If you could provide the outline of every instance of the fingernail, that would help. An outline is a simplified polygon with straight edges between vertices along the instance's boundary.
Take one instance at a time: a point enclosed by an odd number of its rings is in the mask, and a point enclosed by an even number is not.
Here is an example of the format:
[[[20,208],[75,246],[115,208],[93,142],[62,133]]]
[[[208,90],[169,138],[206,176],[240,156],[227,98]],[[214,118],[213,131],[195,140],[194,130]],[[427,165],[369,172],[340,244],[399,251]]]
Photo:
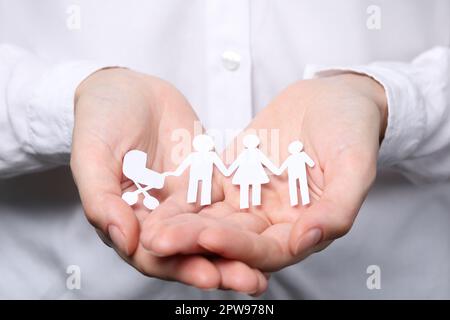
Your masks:
[[[305,251],[305,250],[310,248],[316,245],[321,241],[322,237],[322,232],[319,228],[316,228],[309,230],[306,234],[301,237],[297,244],[296,251],[296,255],[299,255]]]
[[[128,251],[125,237],[118,227],[114,225],[109,225],[108,228],[108,233],[110,238],[120,251],[128,255]]]

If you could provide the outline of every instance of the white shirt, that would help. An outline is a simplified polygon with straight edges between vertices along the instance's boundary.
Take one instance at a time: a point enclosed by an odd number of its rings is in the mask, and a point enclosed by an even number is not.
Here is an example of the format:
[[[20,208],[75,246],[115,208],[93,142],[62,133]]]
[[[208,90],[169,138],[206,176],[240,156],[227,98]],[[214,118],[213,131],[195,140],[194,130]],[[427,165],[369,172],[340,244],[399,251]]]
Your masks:
[[[383,84],[387,92],[389,108],[388,128],[380,152],[380,174],[350,234],[337,241],[328,249],[274,275],[266,298],[450,298],[450,66],[450,2],[410,0],[385,1],[353,0],[342,1],[324,0],[230,0],[186,1],[182,0],[148,1],[141,0],[15,1],[0,0],[0,138],[0,291],[0,298],[189,298],[233,296],[229,293],[206,293],[180,285],[143,277],[102,244],[85,219],[67,167],[50,171],[45,170],[67,164],[70,156],[74,90],[85,77],[102,67],[120,65],[166,79],[182,91],[197,111],[203,124],[212,131],[227,132],[240,130],[282,89],[296,80],[342,70],[353,70],[370,75]],[[82,289],[67,290],[68,265],[78,265],[82,273]],[[366,282],[373,264],[381,269],[381,289],[368,290]],[[233,135],[228,134],[220,144],[225,145]]]

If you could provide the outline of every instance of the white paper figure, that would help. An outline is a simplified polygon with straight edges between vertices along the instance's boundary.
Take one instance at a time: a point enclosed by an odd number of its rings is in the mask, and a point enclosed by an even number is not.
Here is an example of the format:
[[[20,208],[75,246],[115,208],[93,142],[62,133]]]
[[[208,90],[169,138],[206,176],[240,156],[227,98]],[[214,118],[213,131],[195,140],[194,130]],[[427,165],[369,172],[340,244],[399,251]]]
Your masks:
[[[187,196],[187,203],[193,203],[197,202],[198,186],[201,181],[201,204],[202,206],[211,204],[212,181],[213,169],[214,164],[223,175],[228,176],[228,171],[223,162],[213,149],[214,149],[214,143],[212,138],[206,135],[197,135],[193,140],[193,147],[195,151],[186,158],[174,172],[168,172],[167,175],[180,176],[186,168],[190,166],[188,191]]]
[[[143,205],[151,210],[155,209],[159,204],[158,200],[150,195],[147,191],[154,188],[159,189],[163,187],[165,174],[161,174],[146,168],[147,158],[147,154],[138,150],[131,150],[124,156],[123,165],[123,174],[129,179],[133,181],[137,188],[136,191],[125,192],[122,196],[122,199],[131,206],[137,203],[139,194],[143,193],[144,197]],[[145,187],[141,186],[145,184]]]
[[[302,200],[302,205],[306,205],[310,203],[309,192],[307,180],[307,174],[306,165],[312,168],[315,164],[313,160],[303,151],[303,144],[298,140],[293,142],[288,146],[288,150],[291,155],[289,156],[281,166],[279,170],[280,175],[284,170],[288,169],[288,179],[289,183],[290,203],[292,207],[298,205],[298,191],[297,180],[300,188],[300,192]]]
[[[232,179],[232,183],[240,186],[240,208],[243,209],[249,208],[249,195],[250,187],[251,185],[252,197],[252,205],[255,206],[261,205],[261,185],[269,182],[269,178],[263,166],[267,167],[271,171],[277,175],[278,169],[258,148],[260,141],[256,135],[246,135],[243,139],[243,144],[245,148],[229,168],[229,174],[233,173],[236,169],[236,172]]]

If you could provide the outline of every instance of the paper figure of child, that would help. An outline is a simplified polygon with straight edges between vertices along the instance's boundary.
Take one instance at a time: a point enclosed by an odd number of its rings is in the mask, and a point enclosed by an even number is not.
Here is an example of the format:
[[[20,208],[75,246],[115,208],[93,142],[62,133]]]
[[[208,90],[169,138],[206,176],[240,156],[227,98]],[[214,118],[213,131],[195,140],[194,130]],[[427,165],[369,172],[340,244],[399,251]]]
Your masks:
[[[190,166],[188,191],[187,194],[187,203],[196,203],[199,183],[201,182],[201,198],[200,202],[202,206],[211,204],[212,181],[213,169],[214,164],[223,175],[228,176],[228,171],[224,164],[215,151],[211,151],[214,149],[214,141],[209,135],[196,135],[192,144],[195,151],[186,158],[174,172],[168,172],[167,175],[180,176],[186,168]]]
[[[255,135],[246,135],[243,139],[243,144],[245,148],[228,169],[229,173],[231,174],[236,170],[232,180],[232,184],[240,186],[240,208],[243,209],[249,208],[249,195],[250,187],[251,185],[252,197],[252,205],[255,206],[261,205],[261,185],[269,182],[269,178],[263,166],[267,167],[271,171],[275,174],[278,172],[278,168],[270,161],[258,147],[260,142],[259,138]]]
[[[284,170],[288,169],[288,181],[289,185],[290,203],[292,207],[298,205],[298,191],[297,180],[300,188],[300,192],[302,200],[302,205],[306,205],[310,203],[309,192],[307,180],[307,174],[306,165],[312,168],[315,164],[313,160],[303,151],[303,144],[298,140],[293,142],[288,146],[288,150],[291,155],[289,156],[281,166],[279,170],[280,175]]]
[[[143,193],[144,197],[143,205],[151,210],[155,209],[159,204],[158,200],[150,195],[147,191],[154,188],[161,189],[164,185],[164,178],[166,174],[161,174],[146,168],[147,158],[147,153],[137,150],[131,150],[124,155],[123,168],[123,174],[135,184],[138,190],[126,192],[122,195],[122,199],[131,206],[137,203],[139,194]]]

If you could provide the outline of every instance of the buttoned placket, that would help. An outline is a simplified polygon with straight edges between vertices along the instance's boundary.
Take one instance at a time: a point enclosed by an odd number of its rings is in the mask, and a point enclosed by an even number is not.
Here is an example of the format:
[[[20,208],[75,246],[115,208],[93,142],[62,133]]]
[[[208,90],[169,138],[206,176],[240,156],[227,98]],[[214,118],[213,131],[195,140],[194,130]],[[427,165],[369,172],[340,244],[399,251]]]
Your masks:
[[[232,137],[230,132],[242,129],[247,126],[252,118],[251,58],[250,51],[250,0],[245,0],[206,0],[205,23],[206,62],[207,74],[206,89],[207,119],[205,125],[208,130],[220,131],[224,138],[220,141],[216,141],[219,149],[227,144]]]

